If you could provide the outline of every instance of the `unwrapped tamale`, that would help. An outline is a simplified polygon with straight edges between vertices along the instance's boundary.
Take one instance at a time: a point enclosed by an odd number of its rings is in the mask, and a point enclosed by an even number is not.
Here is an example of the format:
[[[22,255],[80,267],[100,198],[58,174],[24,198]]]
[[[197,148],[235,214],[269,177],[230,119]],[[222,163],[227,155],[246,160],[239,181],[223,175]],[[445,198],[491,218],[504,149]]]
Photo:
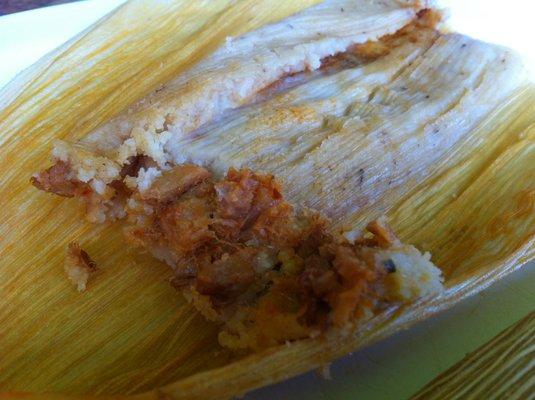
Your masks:
[[[29,188],[27,177],[38,189],[82,201],[89,225],[79,221],[60,235],[53,233],[62,220],[52,206],[38,210],[31,226],[5,241],[6,262],[21,260],[17,274],[31,274],[31,259],[59,263],[63,245],[84,233],[93,243],[88,250],[102,271],[85,294],[71,297],[81,311],[68,318],[67,334],[58,336],[57,344],[85,342],[69,339],[85,326],[104,329],[81,346],[85,355],[105,343],[124,359],[99,363],[97,355],[80,362],[74,345],[65,346],[64,357],[51,358],[51,378],[25,386],[13,373],[0,374],[8,389],[100,394],[143,392],[145,397],[168,395],[174,398],[212,398],[236,395],[316,367],[437,312],[482,289],[532,257],[535,229],[534,92],[519,56],[505,48],[441,30],[441,13],[422,1],[329,0],[282,6],[274,16],[267,1],[201,2],[186,7],[179,1],[151,9],[148,21],[135,19],[148,3],[131,1],[0,92],[2,143],[7,152],[5,188],[22,187],[9,198],[7,229],[32,215],[35,205],[60,202]],[[54,348],[39,341],[62,327],[60,316],[74,312],[58,300],[69,287],[60,280],[38,286],[48,302],[28,308],[23,292],[8,290],[14,305],[5,315],[19,317],[34,339],[20,349],[37,357]],[[172,41],[135,51],[135,43],[128,43],[127,21],[159,38],[173,32]],[[134,332],[116,336],[131,318],[150,331],[151,341],[159,346],[146,367],[139,364],[155,347],[146,343],[129,356],[128,351],[144,340]],[[44,331],[33,328],[32,316],[48,304],[56,304],[57,322]],[[76,59],[93,79],[86,87],[62,77],[60,72]],[[79,219],[78,203],[63,199],[66,218]],[[17,163],[15,154],[34,138],[38,146]],[[11,349],[7,364],[18,374],[25,366]],[[52,164],[45,165],[47,143],[54,139]],[[111,309],[99,317],[82,302]],[[8,335],[0,346],[16,349],[16,337]],[[30,255],[24,243],[45,240]],[[127,69],[137,59],[141,63],[135,73]],[[152,25],[155,18],[165,15],[161,25]],[[153,308],[143,302],[143,295],[155,303]],[[155,264],[143,250],[163,262]],[[242,28],[230,21],[248,21]]]

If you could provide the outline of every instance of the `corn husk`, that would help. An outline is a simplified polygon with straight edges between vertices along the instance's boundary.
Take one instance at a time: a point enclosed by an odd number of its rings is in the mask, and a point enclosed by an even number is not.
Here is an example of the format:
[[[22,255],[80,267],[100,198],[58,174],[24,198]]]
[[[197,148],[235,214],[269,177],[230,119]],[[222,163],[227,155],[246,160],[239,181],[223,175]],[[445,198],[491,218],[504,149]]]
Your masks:
[[[518,89],[471,132],[471,136],[485,152],[462,151],[421,182],[413,182],[389,209],[390,221],[403,240],[433,253],[433,261],[443,269],[447,277],[445,294],[381,314],[350,335],[332,331],[326,338],[304,340],[244,357],[228,353],[217,344],[217,326],[205,321],[169,286],[167,267],[125,248],[120,224],[92,225],[84,222],[79,204],[36,191],[27,180],[32,173],[47,166],[51,140],[58,138],[78,139],[131,103],[210,52],[226,38],[282,18],[315,1],[251,1],[147,2],[130,2],[28,69],[0,93],[1,194],[0,269],[3,278],[0,284],[0,389],[5,392],[56,393],[58,398],[68,395],[138,394],[143,398],[217,398],[235,395],[310,370],[422,320],[481,290],[511,272],[535,256],[535,88],[529,84]],[[88,291],[80,295],[63,274],[64,247],[76,238],[101,266]],[[375,209],[364,210],[358,217],[364,221],[375,214]]]

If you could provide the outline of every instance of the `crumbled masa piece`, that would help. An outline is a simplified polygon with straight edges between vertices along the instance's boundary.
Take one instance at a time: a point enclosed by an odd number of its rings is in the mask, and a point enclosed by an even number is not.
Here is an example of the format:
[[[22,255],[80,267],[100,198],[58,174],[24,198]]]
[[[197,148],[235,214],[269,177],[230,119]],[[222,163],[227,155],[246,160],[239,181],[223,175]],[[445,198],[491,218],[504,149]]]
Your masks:
[[[97,271],[97,263],[89,256],[87,252],[83,250],[77,242],[71,242],[68,246],[65,261],[64,268],[69,280],[77,287],[78,291],[85,291],[87,283],[91,275]]]

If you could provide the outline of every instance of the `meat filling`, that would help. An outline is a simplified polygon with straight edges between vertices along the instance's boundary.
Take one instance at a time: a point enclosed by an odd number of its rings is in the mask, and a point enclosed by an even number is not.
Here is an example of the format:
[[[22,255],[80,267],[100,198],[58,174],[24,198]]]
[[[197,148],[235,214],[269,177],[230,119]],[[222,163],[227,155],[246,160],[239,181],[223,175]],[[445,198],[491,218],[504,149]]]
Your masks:
[[[30,181],[34,186],[41,190],[59,195],[65,197],[82,197],[90,194],[93,190],[88,185],[71,177],[72,174],[70,166],[66,163],[62,161],[58,161],[54,165],[35,176],[32,177]]]
[[[375,256],[378,251],[400,243],[391,230],[379,220],[368,225],[369,234],[352,243],[328,230],[328,221],[316,213],[309,211],[297,212],[283,197],[281,188],[273,176],[254,173],[245,169],[240,170],[230,169],[222,180],[214,180],[206,169],[192,165],[180,165],[158,177],[147,191],[134,195],[129,202],[129,218],[133,225],[125,232],[132,243],[147,249],[173,265],[175,273],[173,284],[182,291],[205,316],[226,322],[226,327],[219,337],[222,343],[230,347],[258,348],[321,333],[331,326],[342,327],[355,320],[374,313],[386,305],[384,278],[391,270]]]

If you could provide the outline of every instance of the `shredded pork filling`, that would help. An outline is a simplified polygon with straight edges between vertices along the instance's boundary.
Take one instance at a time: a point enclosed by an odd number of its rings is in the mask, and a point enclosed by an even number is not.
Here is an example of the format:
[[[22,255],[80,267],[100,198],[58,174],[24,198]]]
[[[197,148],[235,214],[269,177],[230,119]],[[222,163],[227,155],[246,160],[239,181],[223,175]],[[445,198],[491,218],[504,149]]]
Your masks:
[[[442,273],[429,260],[429,255],[423,255],[412,246],[403,245],[382,218],[367,225],[365,234],[352,232],[343,234],[331,231],[329,221],[318,213],[307,209],[297,210],[284,199],[280,185],[272,175],[255,173],[247,169],[229,169],[225,177],[218,180],[205,168],[192,164],[179,165],[157,175],[145,190],[131,189],[123,182],[134,179],[153,164],[149,157],[137,156],[121,172],[122,180],[113,181],[114,196],[126,205],[125,212],[129,222],[124,234],[128,242],[151,253],[171,266],[174,272],[171,283],[207,318],[224,324],[218,338],[221,344],[232,349],[256,350],[289,341],[320,335],[332,327],[344,329],[387,308],[393,304],[440,292],[442,288]],[[87,184],[71,178],[69,165],[60,161],[31,180],[38,188],[64,196],[84,198],[89,209],[94,201],[100,208],[98,200]]]
[[[125,231],[126,239],[136,246],[147,250],[173,268],[172,284],[207,318],[225,324],[219,335],[220,344],[233,349],[256,350],[289,341],[320,335],[331,327],[344,328],[354,325],[358,320],[370,317],[393,304],[440,292],[442,288],[442,274],[428,259],[412,246],[403,245],[383,220],[374,221],[367,225],[367,234],[342,234],[330,231],[330,222],[318,213],[305,209],[298,211],[284,199],[280,185],[272,175],[254,173],[247,169],[230,169],[224,178],[216,180],[206,168],[191,164],[176,166],[158,175],[145,190],[130,189],[121,181],[114,182],[115,197],[121,196],[130,225]],[[93,195],[87,184],[70,178],[68,164],[59,162],[32,180],[36,186],[45,191],[55,187],[55,193],[68,197],[85,197],[89,206]],[[152,161],[147,157],[139,156],[120,172],[125,180],[136,178]]]
[[[126,231],[126,237],[133,244],[148,250],[171,265],[174,270],[173,285],[182,291],[188,300],[209,319],[225,322],[225,326],[219,337],[221,344],[231,348],[257,349],[291,340],[318,335],[332,326],[342,328],[361,318],[370,316],[402,298],[391,275],[396,275],[397,267],[393,259],[380,256],[383,251],[402,248],[401,242],[381,219],[367,225],[368,234],[358,236],[353,243],[341,235],[330,232],[328,221],[318,214],[307,210],[298,212],[284,199],[279,185],[273,176],[254,173],[246,169],[230,169],[223,179],[215,181],[208,170],[198,166],[187,164],[175,167],[156,179],[148,190],[131,195],[127,212],[132,225]]]

